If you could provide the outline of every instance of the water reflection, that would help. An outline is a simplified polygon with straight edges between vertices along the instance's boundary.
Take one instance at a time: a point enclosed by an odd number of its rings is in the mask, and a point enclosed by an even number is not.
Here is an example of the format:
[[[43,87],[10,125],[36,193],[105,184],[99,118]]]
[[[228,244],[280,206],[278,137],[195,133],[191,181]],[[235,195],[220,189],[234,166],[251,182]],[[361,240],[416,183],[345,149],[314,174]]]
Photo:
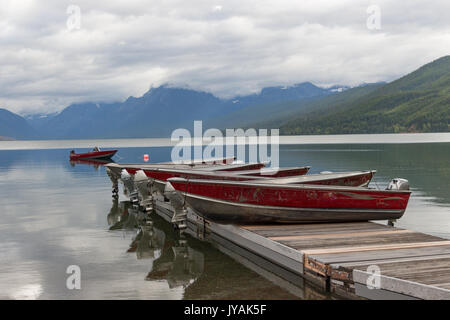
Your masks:
[[[269,299],[328,298],[323,292],[307,286],[294,288],[244,260],[223,248],[188,236],[180,238],[170,225],[156,215],[151,215],[152,225],[141,224],[139,213],[131,215],[132,209],[126,202],[111,202],[111,184],[102,166],[96,167],[79,164],[71,166],[68,160],[68,150],[34,150],[0,151],[0,206],[2,213],[0,224],[0,298],[67,299],[131,298],[136,299]],[[395,177],[403,177],[409,180],[413,189],[413,194],[404,217],[398,221],[397,226],[450,238],[450,144],[379,145],[280,146],[281,166],[312,165],[312,172],[374,169],[378,170],[375,181],[380,185]],[[153,162],[170,160],[170,148],[124,148],[119,150],[120,162],[142,162],[142,154],[149,153]],[[73,264],[79,265],[82,271],[82,290],[67,290],[65,283],[67,278],[66,267]],[[199,252],[203,258],[196,257]]]
[[[198,251],[189,246],[189,241],[182,236],[174,232],[169,232],[169,236],[166,240],[166,233],[160,227],[168,223],[161,221],[154,222],[147,213],[142,212],[133,208],[130,201],[119,201],[113,198],[113,205],[107,217],[110,230],[125,229],[137,229],[137,234],[134,236],[127,252],[136,254],[137,259],[148,259],[152,260],[151,269],[146,276],[144,280],[151,281],[155,281],[166,280],[170,288],[182,287],[184,289],[194,282],[203,273],[204,265],[204,254]]]
[[[172,239],[166,242],[164,232],[153,227],[146,226],[141,233],[143,236],[139,243],[144,242],[144,245],[137,248],[137,255],[139,259],[144,252],[156,252],[152,246],[154,244],[153,240],[149,246],[146,241],[149,239],[155,240],[160,246],[155,260],[151,269],[146,276],[144,280],[151,281],[157,281],[162,279],[166,279],[170,288],[181,287],[185,289],[199,278],[203,272],[204,268],[204,254],[194,249],[189,246],[188,240],[184,239]],[[142,247],[146,248],[142,250]]]
[[[105,165],[109,163],[114,163],[114,161],[110,159],[111,160],[84,160],[78,159],[80,160],[69,160],[70,165],[73,167],[74,167],[77,165],[88,165],[94,167],[95,170],[98,170],[100,167]]]
[[[239,259],[231,259],[210,244],[195,238],[187,234],[181,234],[173,229],[171,225],[154,213],[145,213],[135,209],[129,201],[119,201],[115,198],[107,217],[110,230],[127,232],[134,231],[129,247],[125,252],[135,255],[136,260],[143,260],[148,262],[149,270],[142,278],[151,283],[167,282],[169,289],[183,289],[185,299],[270,299],[274,298],[285,299],[297,299],[305,296],[303,288],[297,288],[291,292],[275,283],[281,280],[270,281],[245,267]],[[328,298],[326,294],[308,287],[309,297]],[[247,285],[242,286],[243,280]]]
[[[107,216],[107,220],[109,225],[109,230],[133,230],[138,227],[137,212],[135,215],[130,201],[123,201],[119,202],[118,198],[114,197],[113,200],[113,204],[109,213]],[[131,210],[132,214],[129,214]]]

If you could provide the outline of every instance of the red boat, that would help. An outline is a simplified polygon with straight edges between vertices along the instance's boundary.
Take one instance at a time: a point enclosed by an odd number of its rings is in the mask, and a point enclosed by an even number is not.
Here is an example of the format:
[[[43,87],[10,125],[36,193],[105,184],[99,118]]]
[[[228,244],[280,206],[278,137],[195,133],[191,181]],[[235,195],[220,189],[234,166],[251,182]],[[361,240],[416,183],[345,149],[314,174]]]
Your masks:
[[[231,171],[235,172],[243,170],[255,170],[263,168],[266,164],[262,163],[234,164],[220,164],[202,163],[189,164],[160,163],[146,164],[123,164],[113,163],[106,165],[109,170],[119,178],[123,169],[127,170],[130,175],[134,175],[138,170],[153,169],[170,169],[193,170],[198,170],[210,172],[223,171]]]
[[[180,177],[188,179],[200,179],[223,180],[238,181],[257,180],[273,180],[260,175],[260,169],[252,170],[236,171],[224,170],[206,171],[205,169],[193,170],[172,169],[160,168],[142,169],[148,178],[152,179],[153,185],[160,193],[164,193],[165,184],[169,178]],[[301,167],[297,168],[287,168],[285,172],[284,169],[280,169],[272,177],[278,177],[277,173],[281,177],[286,177],[290,175],[302,175],[306,174],[310,167]],[[247,175],[250,173],[254,173],[254,175]]]
[[[358,187],[314,185],[303,184],[295,185],[275,184],[262,181],[249,181],[245,182],[210,180],[194,180],[179,178],[171,178],[166,185],[166,196],[173,202],[185,203],[202,216],[209,219],[224,222],[267,223],[301,223],[380,220],[395,219],[400,218],[405,210],[410,196],[409,185],[407,181],[402,179],[395,179],[389,185],[390,190],[380,190]]]
[[[85,153],[80,153],[78,154],[73,151],[75,150],[72,150],[70,154],[70,160],[74,160],[93,159],[109,159],[115,155],[115,153],[119,150],[106,150],[102,151],[98,150],[99,151],[93,151]]]
[[[338,172],[325,172],[318,174],[313,174],[293,176],[282,176],[278,178],[270,179],[265,180],[264,183],[283,184],[303,184],[326,185],[346,186],[357,187],[367,187],[375,174],[377,170],[371,170],[369,171]]]

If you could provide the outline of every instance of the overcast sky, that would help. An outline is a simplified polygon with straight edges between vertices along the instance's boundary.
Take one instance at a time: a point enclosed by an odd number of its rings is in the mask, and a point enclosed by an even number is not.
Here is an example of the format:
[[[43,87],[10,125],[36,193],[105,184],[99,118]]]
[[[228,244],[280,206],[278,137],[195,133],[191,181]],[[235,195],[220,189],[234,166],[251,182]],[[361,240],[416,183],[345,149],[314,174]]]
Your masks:
[[[121,101],[131,95],[140,96],[151,87],[165,83],[207,91],[223,97],[252,93],[271,85],[286,85],[307,81],[323,86],[335,84],[355,85],[365,82],[390,81],[416,69],[426,63],[450,53],[450,0],[417,0],[399,1],[377,0],[279,0],[275,1],[231,0],[222,1],[192,0],[154,0],[98,1],[72,0],[2,0],[0,6],[0,107],[24,114],[28,113],[57,111],[74,102],[91,101]],[[374,4],[380,9],[380,25],[376,24],[376,11],[367,9]],[[81,11],[79,20],[76,7]]]

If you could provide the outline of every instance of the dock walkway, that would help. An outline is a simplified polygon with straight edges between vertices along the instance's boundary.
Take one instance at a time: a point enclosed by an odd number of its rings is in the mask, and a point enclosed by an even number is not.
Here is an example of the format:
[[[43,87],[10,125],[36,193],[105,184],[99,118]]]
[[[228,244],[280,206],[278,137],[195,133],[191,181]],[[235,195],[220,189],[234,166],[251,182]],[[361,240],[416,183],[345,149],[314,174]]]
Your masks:
[[[224,225],[205,220],[189,210],[187,225],[189,232],[194,233],[199,237],[209,237],[225,246],[234,247],[234,251],[244,251],[258,261],[258,265],[264,265],[261,260],[271,266],[270,271],[287,280],[294,283],[301,277],[329,292],[348,298],[389,299],[450,299],[450,240],[417,232],[371,222],[277,225]],[[161,199],[155,199],[155,209],[158,214],[170,222],[173,212],[172,206]]]

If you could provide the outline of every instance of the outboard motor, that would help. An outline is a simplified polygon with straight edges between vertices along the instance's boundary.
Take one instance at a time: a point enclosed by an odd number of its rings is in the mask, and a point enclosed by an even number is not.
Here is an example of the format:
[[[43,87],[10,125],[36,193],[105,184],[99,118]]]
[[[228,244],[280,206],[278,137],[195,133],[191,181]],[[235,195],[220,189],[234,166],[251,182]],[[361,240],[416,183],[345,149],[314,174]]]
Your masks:
[[[164,192],[164,196],[169,199],[174,211],[171,222],[175,226],[181,230],[186,229],[187,209],[186,209],[183,196],[177,191],[174,188],[170,182],[166,182]]]
[[[386,190],[410,190],[410,188],[408,180],[400,178],[396,178],[392,179],[388,186]]]
[[[124,193],[128,195],[129,196],[131,201],[134,202],[138,201],[137,197],[137,193],[134,184],[133,178],[128,172],[126,169],[122,169],[121,174],[121,179],[124,185]]]
[[[149,180],[144,171],[143,170],[139,170],[135,173],[134,178],[134,183],[137,190],[141,199],[146,199],[149,195],[148,184]]]
[[[145,210],[146,211],[151,211],[153,208],[153,202],[151,186],[151,181],[147,176],[143,170],[138,170],[134,176],[134,184],[137,190],[139,196],[140,204]]]
[[[183,209],[184,205],[184,199],[182,195],[177,191],[174,188],[170,182],[166,182],[165,186],[164,195],[167,199],[168,198],[172,206],[175,210],[179,209]]]

